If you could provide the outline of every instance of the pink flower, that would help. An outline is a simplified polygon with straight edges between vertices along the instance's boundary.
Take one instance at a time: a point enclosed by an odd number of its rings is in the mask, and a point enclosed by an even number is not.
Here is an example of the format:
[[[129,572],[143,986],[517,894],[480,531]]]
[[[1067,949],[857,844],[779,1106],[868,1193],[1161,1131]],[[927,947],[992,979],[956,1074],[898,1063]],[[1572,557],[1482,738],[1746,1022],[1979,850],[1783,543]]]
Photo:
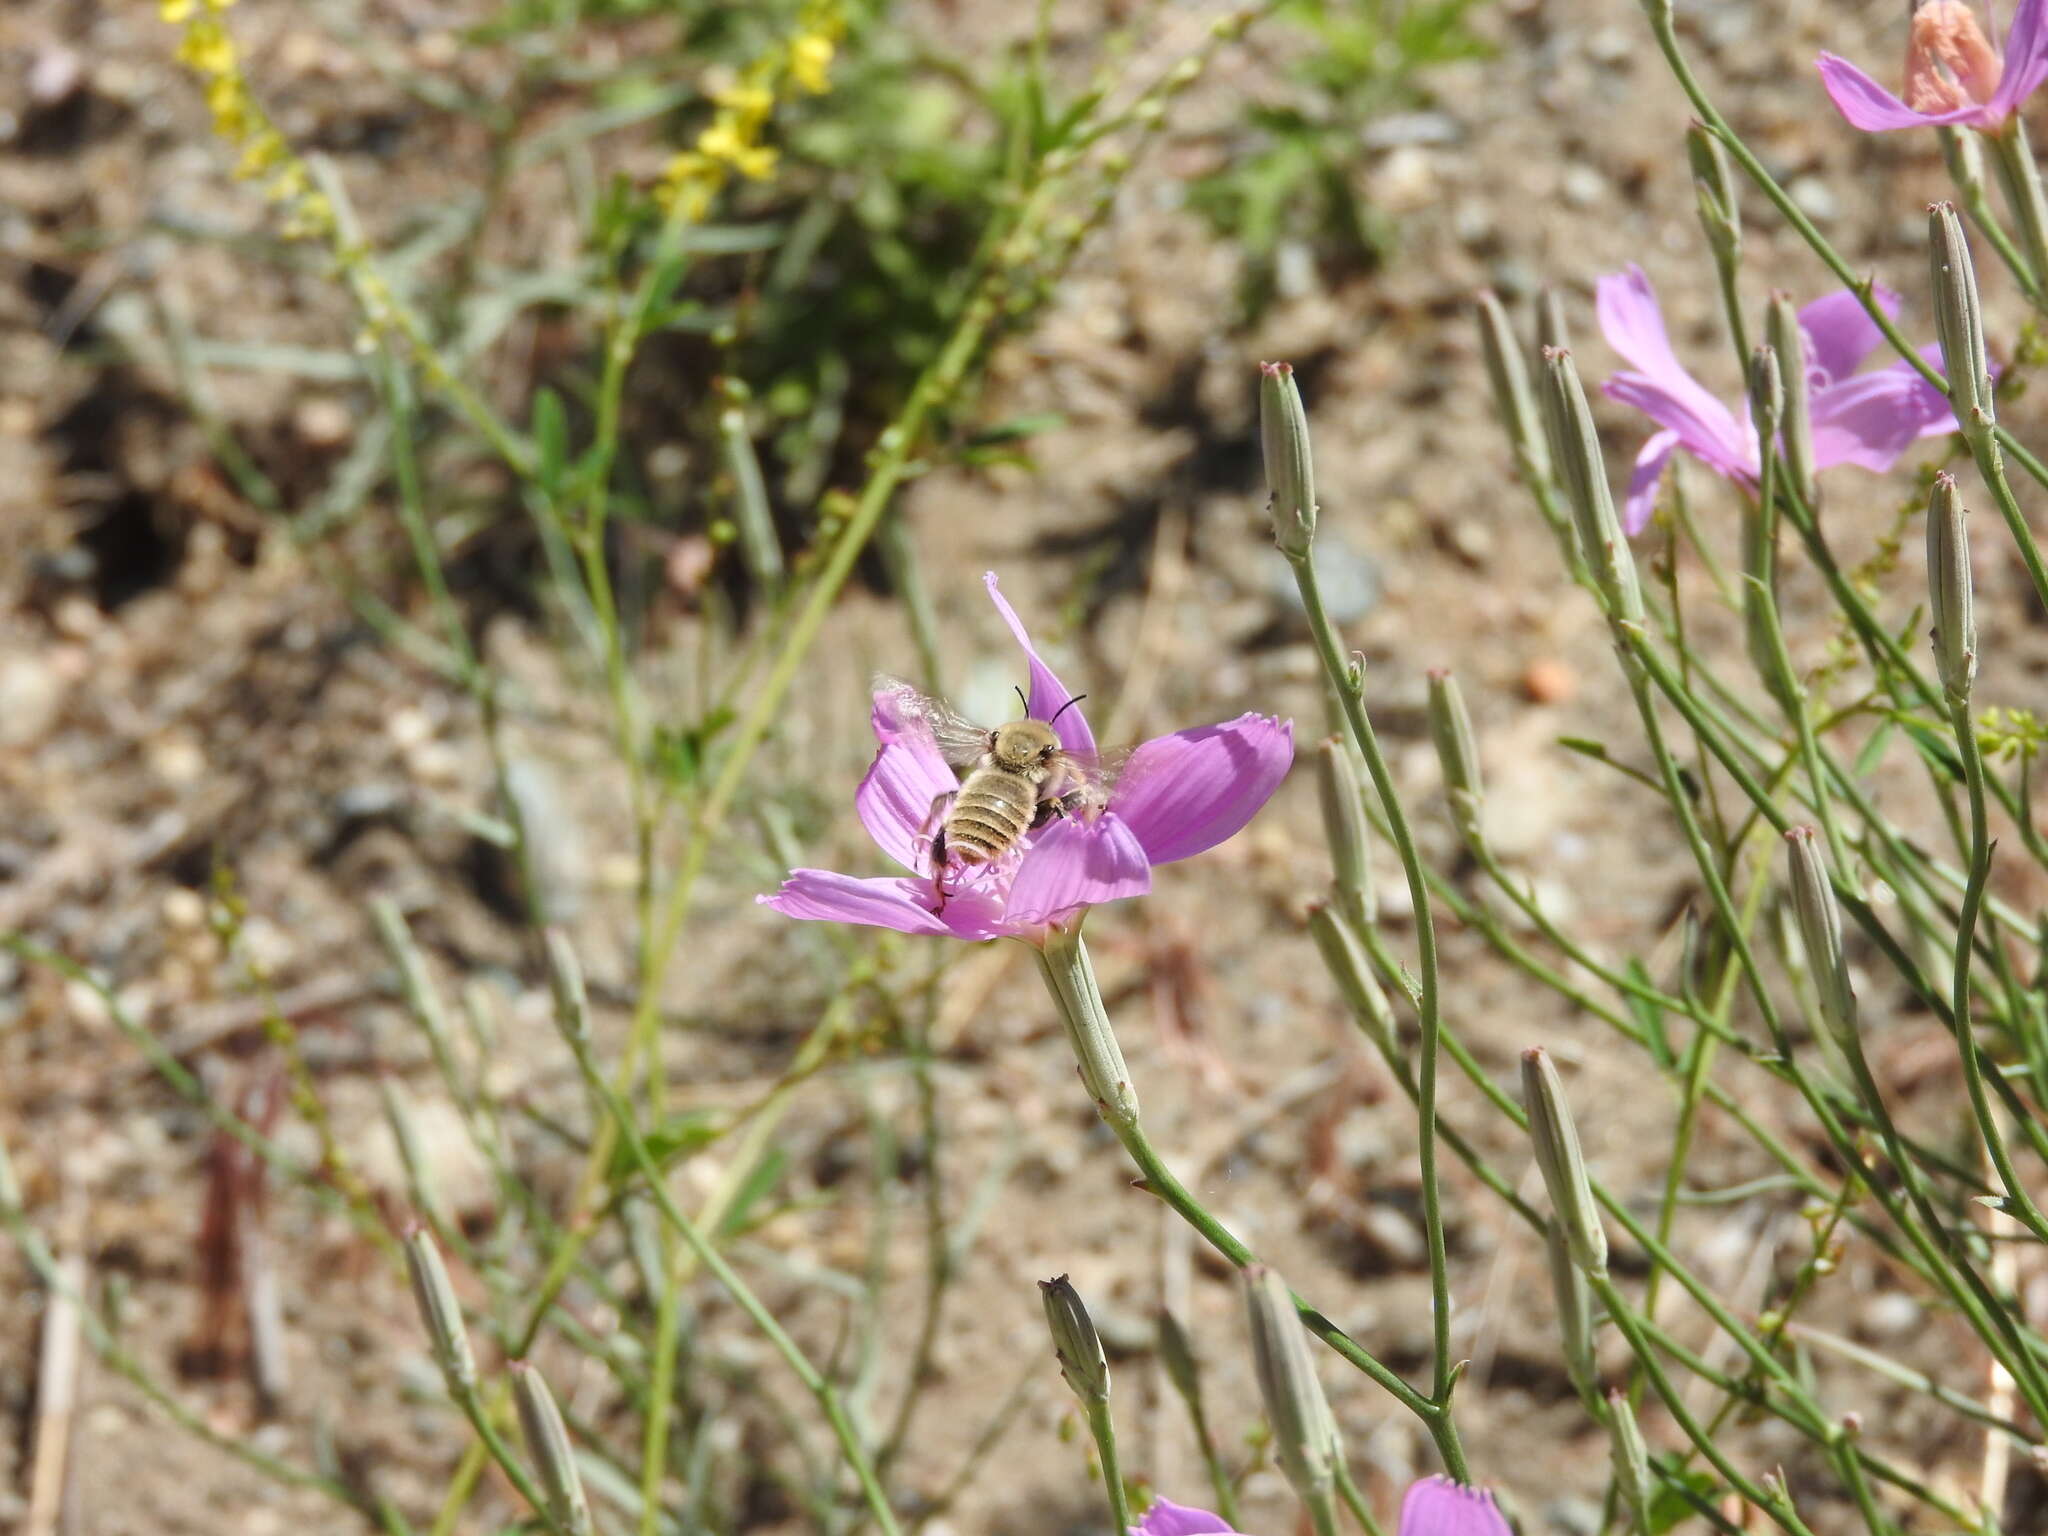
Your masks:
[[[1760,470],[1759,444],[1745,404],[1740,417],[1691,376],[1674,355],[1653,288],[1639,266],[1599,279],[1595,309],[1606,341],[1634,368],[1607,379],[1602,389],[1611,398],[1641,410],[1662,428],[1639,451],[1622,517],[1627,534],[1638,534],[1649,522],[1658,481],[1671,455],[1681,449],[1723,476],[1754,489]],[[1855,371],[1885,340],[1853,292],[1845,290],[1807,304],[1799,314],[1816,467],[1855,464],[1878,473],[1888,470],[1916,439],[1958,430],[1947,399],[1903,361],[1868,372]],[[1899,296],[1879,286],[1874,295],[1888,316],[1897,316]],[[1939,368],[1939,348],[1930,343],[1922,355]]]
[[[1099,816],[1056,819],[1023,840],[1021,855],[948,873],[946,899],[940,904],[928,869],[933,801],[961,784],[928,734],[905,718],[898,693],[877,692],[871,719],[881,748],[854,797],[857,812],[876,844],[911,875],[865,879],[823,870],[795,869],[777,893],[756,899],[793,918],[845,922],[976,941],[1005,936],[1037,941],[1047,929],[1094,905],[1147,893],[1153,865],[1184,859],[1219,844],[1242,829],[1278,786],[1292,762],[1292,723],[1256,714],[1148,740],[1133,751]],[[1028,635],[989,573],[988,594],[1027,657],[1031,678],[1027,710],[1033,719],[1049,719],[1072,696],[1032,648]],[[1053,727],[1067,751],[1092,758],[1095,740],[1079,707],[1062,712]]]
[[[1438,1474],[1412,1483],[1404,1496],[1397,1536],[1514,1536],[1489,1489],[1459,1484]]]
[[[1129,1528],[1131,1536],[1234,1536],[1234,1529],[1219,1516],[1206,1511],[1176,1504],[1162,1498],[1155,1501],[1139,1524]]]
[[[1912,9],[1905,72],[1905,100],[1898,99],[1849,62],[1827,52],[1817,62],[1827,92],[1845,119],[1861,130],[1876,132],[1926,125],[1959,124],[1996,133],[2048,75],[2048,0],[2018,0],[2002,54],[1987,41],[1969,0],[1926,0]]]
[[[1415,1481],[1404,1495],[1397,1536],[1513,1536],[1510,1527],[1487,1489],[1457,1484],[1444,1476],[1434,1476]],[[1214,1514],[1161,1499],[1155,1502],[1139,1525],[1130,1528],[1131,1536],[1232,1536],[1233,1528]]]

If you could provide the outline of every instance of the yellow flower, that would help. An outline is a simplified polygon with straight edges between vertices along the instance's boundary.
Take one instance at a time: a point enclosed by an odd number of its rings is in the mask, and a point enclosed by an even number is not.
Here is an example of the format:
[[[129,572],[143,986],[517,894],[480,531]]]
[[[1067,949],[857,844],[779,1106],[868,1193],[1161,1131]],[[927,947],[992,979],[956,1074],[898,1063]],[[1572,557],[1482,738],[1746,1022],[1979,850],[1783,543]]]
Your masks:
[[[722,108],[743,120],[764,121],[772,110],[774,100],[772,92],[758,83],[743,83],[729,86],[715,93],[712,99]]]
[[[166,24],[181,25],[192,16],[195,6],[194,0],[160,0],[160,17]]]
[[[829,89],[828,71],[835,52],[834,42],[821,32],[809,31],[798,35],[790,44],[788,65],[790,74],[800,88],[813,94],[822,94]]]
[[[198,22],[186,31],[177,52],[178,59],[199,74],[214,77],[228,76],[236,71],[237,62],[233,41],[224,29],[216,23]]]

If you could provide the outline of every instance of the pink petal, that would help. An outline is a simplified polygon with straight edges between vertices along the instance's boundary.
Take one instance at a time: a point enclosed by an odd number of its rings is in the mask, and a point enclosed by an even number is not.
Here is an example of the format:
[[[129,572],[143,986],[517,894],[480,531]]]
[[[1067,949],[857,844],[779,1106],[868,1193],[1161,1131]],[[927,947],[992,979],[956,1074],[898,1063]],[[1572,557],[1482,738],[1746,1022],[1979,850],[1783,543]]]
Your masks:
[[[1990,105],[1995,121],[2002,122],[2048,78],[2048,5],[2042,0],[2020,0],[2007,35],[2003,52],[2003,73]]]
[[[1654,512],[1656,491],[1668,461],[1679,446],[1679,433],[1667,430],[1653,435],[1640,451],[1631,476],[1623,511],[1623,527],[1625,534],[1632,537],[1641,533],[1648,525]]]
[[[1700,402],[1689,395],[1676,395],[1643,374],[1622,371],[1602,383],[1602,392],[1608,397],[1640,411],[1677,435],[1680,446],[1726,477],[1753,477],[1759,467],[1753,429],[1711,396]]]
[[[1810,388],[1820,383],[1838,382],[1852,375],[1870,353],[1884,344],[1884,336],[1856,294],[1846,289],[1819,298],[1798,310],[1798,323],[1808,345],[1807,363],[1825,376],[1824,380],[1810,382]],[[1875,288],[1872,296],[1888,318],[1895,320],[1901,306],[1898,294],[1880,286]]]
[[[1674,353],[1654,290],[1640,267],[1632,265],[1624,272],[1605,275],[1596,283],[1596,313],[1603,335],[1611,347],[1638,371],[1643,378],[1671,401],[1674,409],[1702,423],[1737,452],[1743,441],[1726,406],[1688,373]],[[1678,427],[1680,422],[1659,420],[1662,425]]]
[[[1848,462],[1878,472],[1887,471],[1919,437],[1958,430],[1947,397],[1927,384],[1909,365],[1902,362],[1878,371],[1857,375],[1815,395],[1812,405],[1815,462],[1822,467]]]
[[[1434,1476],[1412,1483],[1403,1500],[1397,1536],[1514,1536],[1489,1490],[1459,1485],[1442,1476]]]
[[[1230,1536],[1234,1529],[1219,1516],[1203,1510],[1176,1504],[1162,1498],[1154,1502],[1139,1524],[1129,1528],[1132,1536]]]
[[[1925,114],[1915,111],[1851,63],[1831,53],[1822,53],[1816,61],[1827,93],[1847,122],[1863,131],[1873,132],[1952,123],[1969,123],[1979,126],[1992,126],[2005,115],[1972,103],[1943,113]]]
[[[975,942],[1001,936],[1007,931],[999,901],[975,891],[954,892],[947,900],[942,914],[932,911],[936,898],[929,879],[894,878],[862,879],[830,871],[800,868],[792,872],[776,894],[757,896],[756,901],[794,919],[836,922],[891,929],[912,934],[949,936]]]
[[[825,870],[799,869],[792,872],[777,893],[756,897],[757,901],[789,917],[804,920],[829,921],[887,928],[911,934],[947,934],[950,927],[928,908],[932,900],[930,882],[897,878],[863,879]]]
[[[1021,621],[1000,591],[995,573],[989,572],[984,576],[988,593],[1017,642],[1027,655],[1031,679],[1027,709],[1032,719],[1049,720],[1073,695],[1038,656]],[[1096,754],[1095,740],[1081,710],[1077,707],[1065,710],[1053,728],[1067,750],[1092,759]]]
[[[1109,811],[1090,824],[1076,819],[1057,819],[1035,835],[1032,846],[1024,856],[1009,890],[1008,919],[1011,928],[1034,926],[1055,920],[1081,908],[1145,894],[1150,886],[1150,867],[1143,846],[1118,814]]]
[[[1277,788],[1293,761],[1292,722],[1248,713],[1234,720],[1155,738],[1137,747],[1111,795],[1111,806],[1130,828],[1154,865],[1183,859],[1215,846],[1241,830]]]
[[[909,734],[884,743],[857,790],[854,802],[861,821],[882,851],[914,875],[927,874],[930,839],[935,826],[930,817],[936,797],[957,792],[961,781],[947,766],[927,737]]]

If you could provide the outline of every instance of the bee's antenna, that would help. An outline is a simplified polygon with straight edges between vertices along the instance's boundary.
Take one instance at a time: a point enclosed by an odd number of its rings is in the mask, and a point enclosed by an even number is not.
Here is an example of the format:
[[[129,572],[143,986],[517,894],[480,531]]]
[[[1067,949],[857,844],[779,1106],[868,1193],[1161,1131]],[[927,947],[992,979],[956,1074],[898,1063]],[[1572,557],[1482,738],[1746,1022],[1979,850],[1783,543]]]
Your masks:
[[[1048,726],[1055,723],[1061,715],[1087,697],[1086,693],[1070,697],[1047,722]]]
[[[1029,716],[1030,708],[1028,699],[1021,687],[1013,685],[1013,689],[1017,694],[1025,717]]]

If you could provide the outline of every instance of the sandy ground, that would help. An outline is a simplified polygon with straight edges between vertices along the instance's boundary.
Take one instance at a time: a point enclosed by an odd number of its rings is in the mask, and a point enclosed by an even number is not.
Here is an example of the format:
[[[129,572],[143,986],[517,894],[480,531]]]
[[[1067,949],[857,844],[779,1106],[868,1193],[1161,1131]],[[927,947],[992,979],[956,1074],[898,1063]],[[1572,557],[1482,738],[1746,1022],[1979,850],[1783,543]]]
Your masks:
[[[503,1103],[580,1113],[532,965],[464,815],[489,808],[488,766],[469,702],[374,634],[332,579],[342,569],[420,617],[386,510],[303,549],[229,488],[185,406],[162,339],[180,325],[216,341],[345,349],[348,317],[314,274],[239,249],[260,215],[228,181],[153,10],[27,0],[0,20],[0,921],[105,972],[132,1013],[232,1100],[278,1083],[240,959],[223,956],[200,897],[224,859],[249,910],[242,947],[296,1003],[308,1060],[345,1145],[390,1209],[406,1197],[378,1085],[412,1097],[452,1212],[478,1232],[492,1221],[489,1188],[387,983],[365,899],[403,904],[446,985],[480,979],[503,1013],[489,1088]],[[1419,709],[1425,667],[1456,667],[1478,723],[1501,848],[1601,953],[1672,959],[1671,927],[1694,888],[1677,833],[1646,799],[1553,744],[1562,735],[1631,740],[1603,634],[1508,475],[1465,310],[1474,288],[1565,284],[1591,377],[1610,368],[1586,302],[1594,275],[1640,261],[1705,378],[1733,387],[1679,141],[1688,114],[1625,0],[1522,1],[1479,19],[1495,56],[1440,71],[1430,111],[1365,155],[1358,175],[1400,234],[1384,269],[1292,293],[1250,330],[1226,328],[1238,265],[1179,204],[1180,183],[1263,66],[1235,57],[1200,89],[1039,328],[996,358],[986,413],[1064,412],[1034,471],[931,475],[906,504],[962,678],[999,693],[1017,668],[977,580],[991,567],[1119,740],[1254,709],[1321,718],[1312,660],[1262,527],[1252,415],[1255,360],[1294,358],[1315,416],[1327,557],[1354,599],[1346,633],[1371,662],[1371,701],[1440,867],[1458,866]],[[1139,1194],[1084,1102],[1024,952],[865,942],[889,984],[930,1000],[943,1145],[908,1145],[871,1185],[870,1117],[914,1136],[913,1081],[894,1056],[847,1053],[801,1092],[779,1130],[790,1207],[734,1250],[809,1346],[832,1353],[861,1316],[818,1272],[862,1273],[878,1208],[890,1215],[874,1414],[892,1411],[922,1281],[924,1176],[936,1156],[949,1212],[980,1212],[900,1486],[930,1498],[1020,1380],[1025,1406],[947,1527],[1009,1534],[1099,1526],[1030,1281],[1069,1271],[1127,1350],[1164,1294],[1184,1310],[1208,1361],[1218,1429],[1234,1452],[1256,1416],[1233,1290]],[[1412,1127],[1385,1072],[1349,1038],[1300,919],[1325,877],[1311,781],[1299,772],[1249,832],[1090,929],[1155,1137],[1214,1208],[1344,1326],[1401,1370],[1426,1368],[1428,1333]],[[440,1400],[399,1272],[334,1214],[292,1195],[269,1202],[289,1374],[275,1412],[261,1410],[233,1343],[210,1352],[201,1232],[214,1148],[203,1120],[155,1079],[95,998],[44,969],[0,959],[0,1122],[39,1224],[117,1296],[122,1339],[210,1425],[302,1462],[318,1443],[417,1518],[428,1514],[466,1437]],[[1860,140],[1826,110],[1808,62],[1820,45],[1875,63],[1896,49],[1891,4],[1843,17],[1802,1],[1692,7],[1696,56],[1733,116],[1842,248],[1908,293],[1907,329],[1926,336],[1920,206],[1941,187],[1930,139]],[[1457,1169],[1447,1177],[1465,1432],[1478,1474],[1507,1488],[1531,1532],[1597,1530],[1605,1450],[1557,1366],[1540,1250]],[[664,1007],[670,1080],[687,1106],[744,1105],[772,1083],[836,986],[845,946],[752,905],[780,870],[754,842],[711,867]],[[234,14],[290,128],[334,153],[373,230],[401,230],[474,169],[479,145],[407,105],[376,61],[462,19],[245,1]],[[509,739],[551,817],[610,1043],[633,954],[620,787],[590,684],[486,569],[460,593],[513,692]],[[105,1534],[338,1529],[331,1505],[277,1488],[164,1426],[112,1372],[89,1368],[75,1432],[76,1530]],[[1497,1074],[1537,1040],[1569,1062],[1596,1171],[1652,1202],[1674,1107],[1651,1069],[1453,927],[1443,935],[1451,1020]],[[912,664],[897,610],[858,592],[836,614],[758,776],[761,797],[787,803],[806,863],[873,870],[847,798],[866,758],[864,678]],[[209,399],[297,507],[312,504],[356,440],[355,384],[213,367]],[[1966,1337],[1853,1248],[1823,1302],[1830,1323],[1984,1389]],[[1680,1247],[1742,1307],[1804,1253],[1796,1205],[1783,1195],[1688,1213]],[[0,1272],[0,1525],[21,1514],[40,1302],[11,1252]],[[1131,1469],[1190,1499],[1202,1484],[1178,1411],[1142,1348],[1118,1363]],[[1830,1379],[1831,1400],[1934,1479],[1975,1487],[1979,1439],[1905,1411],[1866,1377]],[[724,1305],[703,1292],[703,1319],[734,1442],[774,1455],[775,1422],[742,1400],[796,1395]],[[1361,1474],[1384,1509],[1429,1449],[1403,1416],[1333,1362],[1327,1373]],[[2048,653],[2001,546],[1982,555],[1989,686],[2022,701]],[[1886,1070],[1940,1124],[1955,1088],[1923,1017],[1880,1024]],[[1819,291],[1820,267],[1754,209],[1751,290]],[[1830,516],[1852,555],[1910,487],[1841,471]],[[1817,1531],[1848,1528],[1785,1436],[1766,1424],[1736,1432],[1752,1467],[1787,1462]],[[539,265],[574,241],[542,186],[500,253]],[[1762,1171],[1733,1128],[1709,1116],[1694,1167],[1702,1187]],[[565,1197],[575,1160],[525,1121],[521,1149],[544,1193]],[[1445,1109],[1511,1170],[1527,1161],[1460,1084]],[[603,1381],[544,1346],[566,1401],[603,1421]],[[1285,1529],[1285,1489],[1267,1472],[1246,1488],[1253,1529]],[[1884,599],[1902,622],[1919,578],[1916,534]],[[745,1529],[796,1529],[798,1516],[765,1487]],[[649,665],[654,706],[688,697],[678,668]],[[681,654],[702,628],[671,613],[650,639]],[[1618,468],[1645,429],[1603,407]],[[1759,1074],[1727,1076],[1770,1116],[1784,1107]],[[681,1176],[700,1195],[727,1170],[716,1149]],[[1703,519],[1732,517],[1726,495],[1694,477]],[[2015,1531],[2039,1490],[2014,1471]],[[278,1133],[303,1152],[311,1138],[288,1110]]]

